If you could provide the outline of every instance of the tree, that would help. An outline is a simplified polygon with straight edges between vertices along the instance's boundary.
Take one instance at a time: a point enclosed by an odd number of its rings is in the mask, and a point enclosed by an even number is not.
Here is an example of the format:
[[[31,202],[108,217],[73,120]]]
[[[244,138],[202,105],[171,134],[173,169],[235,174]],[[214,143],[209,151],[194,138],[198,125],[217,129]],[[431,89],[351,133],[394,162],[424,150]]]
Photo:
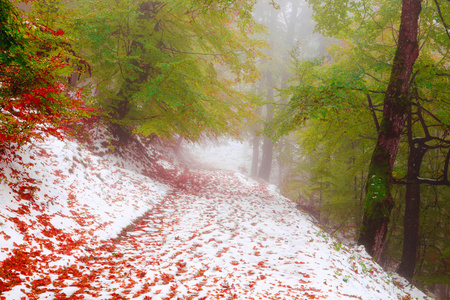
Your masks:
[[[363,222],[361,228],[358,243],[364,245],[369,253],[376,257],[380,256],[384,246],[391,211],[393,207],[393,201],[391,193],[392,177],[392,172],[407,115],[411,105],[409,94],[410,90],[410,81],[414,64],[419,54],[419,47],[417,38],[419,17],[421,9],[421,0],[403,0],[401,20],[396,53],[393,60],[392,70],[384,100],[383,115],[380,125],[377,142],[371,160],[366,187]]]
[[[235,82],[256,80],[259,76],[254,63],[261,55],[259,48],[264,44],[252,38],[253,34],[262,30],[251,18],[252,1],[142,1],[119,0],[96,3],[81,1],[73,8],[72,35],[77,38],[80,51],[86,55],[95,67],[93,73],[101,107],[114,132],[124,141],[134,132],[147,136],[153,134],[169,138],[176,134],[193,141],[205,136],[215,137],[222,134],[235,132],[243,118],[252,115],[252,105],[250,98],[234,89]]]
[[[444,156],[442,170],[437,170],[438,178],[424,178],[421,174],[421,169],[426,153],[431,150],[445,150],[450,148],[450,141],[447,137],[450,124],[445,124],[431,112],[425,109],[418,103],[414,103],[415,111],[411,110],[408,114],[407,125],[407,136],[409,152],[406,177],[404,182],[400,182],[406,185],[405,204],[403,250],[400,264],[398,268],[398,273],[410,281],[412,281],[416,264],[420,237],[419,235],[421,204],[421,184],[427,184],[437,186],[450,186],[449,175],[450,150]],[[416,123],[419,127],[423,136],[414,137],[413,127]],[[434,121],[433,125],[427,124],[427,119]],[[434,133],[430,130],[433,128]]]
[[[274,145],[270,137],[264,135],[262,150],[262,154],[261,163],[258,174],[258,177],[263,179],[269,181],[270,176],[272,168],[273,152]],[[272,72],[268,71],[266,74],[266,89],[267,87],[266,99],[269,103],[266,106],[266,122],[272,121],[273,115],[273,105],[269,102],[273,102],[273,89],[272,82],[273,78]]]
[[[260,67],[266,80],[260,82],[260,93],[265,92],[266,102],[263,111],[266,125],[272,121],[274,113],[274,107],[286,101],[283,95],[276,92],[276,89],[283,89],[286,85],[292,74],[290,70],[290,52],[299,46],[298,44],[303,44],[303,50],[307,49],[307,44],[317,39],[318,34],[312,35],[313,27],[310,22],[310,16],[311,11],[307,6],[306,2],[302,1],[277,1],[277,9],[269,9],[270,5],[269,1],[259,1],[255,10],[255,17],[268,27],[268,33],[265,37],[272,47],[266,52],[270,60],[261,64]],[[272,164],[277,155],[277,147],[272,138],[270,132],[264,132],[254,134],[254,151],[253,166],[256,167],[259,157],[260,140],[260,134],[263,138],[262,149],[261,165],[259,169],[258,176],[269,181],[272,169]]]
[[[0,36],[1,40],[0,49],[0,147],[3,155],[8,151],[13,151],[23,145],[48,134],[60,135],[62,130],[66,130],[67,125],[89,115],[91,110],[87,108],[80,90],[72,90],[64,83],[71,71],[70,64],[79,61],[63,38],[64,31],[60,30],[55,30],[20,16],[16,8],[7,0],[1,0],[0,4],[2,8],[0,14],[1,27]]]
[[[419,53],[419,48],[417,39],[419,15],[421,10],[421,1],[403,1],[399,33],[396,42],[396,49],[389,78],[389,83],[384,94],[383,107],[383,116],[379,128],[376,146],[374,150],[369,168],[364,208],[364,214],[358,242],[364,245],[369,253],[374,256],[379,257],[383,249],[389,222],[390,213],[394,205],[390,190],[392,182],[392,171],[410,103],[409,94],[409,83],[415,62]],[[326,32],[340,36],[346,27],[357,27],[355,34],[361,38],[355,41],[357,45],[361,45],[365,38],[361,34],[373,35],[378,31],[366,26],[371,23],[365,20],[371,16],[370,12],[374,7],[367,3],[338,3],[331,8],[324,5],[322,1],[311,1],[316,17],[319,23],[318,27]],[[363,52],[364,56],[373,58],[378,61],[383,58],[372,55],[369,47],[367,52]],[[381,27],[386,18],[382,19],[380,14],[379,19],[374,19],[375,26]],[[380,5],[377,13],[384,13],[388,16],[392,16]],[[326,11],[331,13],[331,18],[325,16]],[[334,21],[337,26],[332,27],[330,22]],[[365,77],[366,73],[363,69],[361,74]],[[374,76],[374,80],[380,80]]]
[[[362,145],[365,153],[372,153],[378,136],[391,125],[387,122],[377,122],[383,118],[383,113],[395,113],[402,118],[396,125],[400,137],[406,133],[405,120],[413,107],[413,141],[416,148],[420,137],[426,136],[417,117],[417,107],[421,106],[432,127],[430,136],[443,139],[448,123],[448,45],[447,22],[441,12],[449,9],[447,2],[440,3],[440,7],[430,2],[424,3],[420,15],[420,34],[416,38],[420,51],[414,63],[410,60],[402,61],[404,67],[408,61],[411,71],[401,74],[410,78],[404,80],[406,90],[404,94],[398,89],[400,99],[392,99],[393,91],[389,89],[390,84],[401,82],[395,79],[396,73],[391,70],[403,65],[391,63],[398,60],[400,51],[394,52],[403,41],[397,38],[400,25],[400,2],[387,0],[374,2],[370,1],[327,2],[310,0],[319,31],[340,40],[328,49],[328,57],[312,61],[295,55],[296,85],[287,88],[285,92],[291,96],[287,105],[279,106],[275,120],[269,128],[279,135],[304,127],[298,137],[302,137],[301,147],[306,148],[305,136],[311,140],[318,139],[313,156],[320,166],[324,160],[329,164],[324,174],[320,168],[308,169],[309,180],[327,187],[321,195],[327,197],[331,204],[338,203],[336,195],[345,188],[333,178],[338,172],[347,173],[339,168],[339,156],[355,146],[355,140],[362,137],[367,138]],[[448,277],[440,277],[445,268],[435,268],[437,257],[445,267],[448,242],[433,228],[447,229],[446,220],[445,190],[422,184],[421,194],[423,199],[419,216],[420,220],[417,271],[422,281],[427,276],[427,282],[448,282]],[[386,256],[394,263],[401,257],[402,226],[397,225],[397,218],[403,218],[402,208],[409,205],[410,197],[404,199],[404,187],[395,187],[396,198],[391,197],[391,205],[397,205],[389,236],[399,237],[399,243],[394,238]],[[399,143],[395,152],[401,149],[400,157],[388,157],[397,161],[393,166],[389,160],[384,165],[378,162],[372,165],[379,167],[386,166],[387,182],[389,188],[413,167],[408,165],[407,137],[403,137],[404,144],[400,138],[394,141]],[[445,150],[427,150],[423,159],[420,178],[441,178],[447,155]],[[352,139],[346,141],[342,139],[336,141],[333,134],[325,135],[317,134],[321,129],[336,134],[351,133]],[[406,224],[418,222],[417,218],[406,214],[403,220]],[[434,147],[440,142],[429,140],[426,147]],[[365,126],[372,124],[356,134],[355,126]],[[307,134],[315,130],[317,137]],[[368,204],[366,213],[373,211]],[[334,150],[338,144],[341,148],[339,152]],[[304,166],[308,158],[302,157]],[[363,166],[371,161],[361,161]],[[367,185],[376,191],[375,186]],[[386,98],[390,101],[385,106]],[[437,119],[443,124],[436,124]],[[385,107],[384,112],[379,107]]]

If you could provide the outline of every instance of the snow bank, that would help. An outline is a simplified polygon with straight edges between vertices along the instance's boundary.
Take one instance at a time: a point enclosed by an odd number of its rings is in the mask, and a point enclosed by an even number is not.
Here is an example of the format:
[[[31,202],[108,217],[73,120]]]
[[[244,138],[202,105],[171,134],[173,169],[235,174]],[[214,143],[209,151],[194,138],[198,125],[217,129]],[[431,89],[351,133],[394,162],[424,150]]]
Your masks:
[[[243,165],[242,143],[229,144],[221,150],[210,148],[210,155],[195,153],[191,157],[202,157],[200,164],[234,171],[183,170],[166,161],[160,164],[172,170],[171,188],[143,174],[146,170],[128,158],[136,154],[122,152],[124,159],[102,154],[95,155],[74,142],[63,142],[50,138],[21,153],[25,162],[33,161],[35,165],[26,170],[35,180],[32,201],[26,192],[20,197],[16,192],[20,185],[0,183],[0,299],[127,299],[361,299],[368,300],[411,299],[431,299],[413,287],[407,286],[404,280],[382,270],[361,247],[347,247],[330,237],[310,221],[308,216],[296,209],[295,205],[278,193],[276,187],[255,181],[236,171]]]

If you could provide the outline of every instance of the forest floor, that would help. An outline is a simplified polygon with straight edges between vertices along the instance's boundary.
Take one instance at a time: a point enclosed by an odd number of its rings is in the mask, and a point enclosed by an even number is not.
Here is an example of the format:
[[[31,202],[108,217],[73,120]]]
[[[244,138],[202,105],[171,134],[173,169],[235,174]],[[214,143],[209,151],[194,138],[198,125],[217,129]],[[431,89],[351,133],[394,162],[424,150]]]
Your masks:
[[[388,274],[372,260],[362,247],[343,245],[311,222],[310,217],[297,209],[293,203],[279,194],[275,186],[256,181],[239,172],[204,169],[160,158],[151,166],[159,176],[153,176],[145,164],[133,163],[135,153],[107,154],[98,150],[106,145],[97,145],[96,151],[92,152],[75,142],[64,142],[51,138],[22,152],[23,162],[33,162],[32,166],[22,169],[20,164],[5,166],[11,176],[26,169],[30,177],[19,175],[0,186],[0,299],[290,299],[430,299],[395,274]],[[201,153],[189,160],[201,159]]]

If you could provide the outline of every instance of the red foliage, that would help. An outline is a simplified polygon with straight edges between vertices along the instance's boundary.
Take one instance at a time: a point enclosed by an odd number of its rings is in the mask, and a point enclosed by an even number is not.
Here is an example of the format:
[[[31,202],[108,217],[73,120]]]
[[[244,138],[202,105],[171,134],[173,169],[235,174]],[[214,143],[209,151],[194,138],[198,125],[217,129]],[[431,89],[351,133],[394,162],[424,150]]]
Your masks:
[[[0,263],[0,276],[3,280],[0,280],[0,294],[11,289],[12,287],[21,283],[20,275],[31,276],[36,269],[34,262],[34,258],[40,256],[40,251],[31,251],[25,248],[27,246],[19,246],[12,250],[12,255],[7,258]]]
[[[50,134],[61,137],[63,132],[67,130],[67,125],[77,121],[81,118],[90,115],[94,110],[85,106],[80,89],[75,95],[68,96],[70,92],[67,84],[59,83],[52,85],[47,82],[48,86],[27,87],[27,92],[10,99],[2,104],[1,119],[5,119],[8,123],[2,122],[0,134],[0,145],[4,148],[11,149],[11,144],[17,147],[30,142],[34,139],[42,139],[46,134]],[[36,85],[42,85],[38,82],[44,79],[37,79]],[[56,68],[61,67],[57,65]]]
[[[10,48],[5,55],[8,59],[0,60],[0,159],[3,165],[10,165],[11,170],[13,162],[27,169],[17,151],[22,146],[42,139],[49,134],[62,138],[73,132],[74,124],[92,115],[96,112],[86,105],[81,89],[75,89],[64,83],[67,79],[66,74],[71,71],[74,64],[84,64],[81,59],[75,56],[69,45],[62,36],[65,32],[61,30],[55,31],[46,26],[41,26],[26,20],[22,20],[18,17],[16,26],[20,29],[22,47]],[[32,201],[34,194],[38,189],[35,182],[24,172],[13,169],[9,176],[10,186],[16,194],[18,198]],[[0,168],[0,180],[8,175],[2,172],[4,168]],[[59,49],[59,53],[54,54],[55,49]]]

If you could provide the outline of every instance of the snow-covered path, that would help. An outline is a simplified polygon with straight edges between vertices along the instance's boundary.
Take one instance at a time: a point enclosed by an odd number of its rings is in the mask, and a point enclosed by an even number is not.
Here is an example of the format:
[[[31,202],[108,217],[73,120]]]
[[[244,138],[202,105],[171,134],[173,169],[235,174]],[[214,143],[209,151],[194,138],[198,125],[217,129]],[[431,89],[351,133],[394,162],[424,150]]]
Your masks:
[[[34,203],[16,196],[7,184],[0,185],[1,204],[0,225],[0,300],[67,299],[250,299],[362,299],[366,300],[429,299],[419,291],[405,286],[405,281],[383,271],[361,247],[348,247],[338,242],[312,223],[308,216],[296,209],[294,204],[279,194],[274,186],[261,183],[233,171],[200,170],[162,162],[170,173],[165,186],[118,163],[112,166],[111,161],[80,150],[76,143],[64,143],[50,140],[35,150],[35,165],[29,172],[38,179],[40,190],[36,192]]]
[[[192,173],[182,188],[172,193],[159,205],[150,211],[119,237],[114,248],[105,245],[109,251],[91,251],[91,258],[86,258],[86,269],[95,270],[96,275],[84,293],[90,293],[97,298],[110,298],[112,292],[132,298],[139,295],[145,299],[145,294],[152,299],[169,297],[185,299],[203,298],[214,299],[236,298],[241,299],[282,299],[288,297],[292,299],[318,299],[324,295],[316,285],[311,284],[314,256],[302,253],[303,245],[314,241],[302,234],[303,229],[312,230],[306,222],[299,222],[298,213],[283,201],[278,201],[264,185],[259,185],[233,174]],[[286,224],[297,227],[298,231],[293,231]]]
[[[385,275],[367,256],[361,255],[362,248],[350,249],[333,241],[308,221],[304,214],[266,185],[260,184],[235,173],[193,171],[184,177],[178,188],[115,239],[105,243],[97,249],[90,250],[88,256],[78,257],[78,271],[64,279],[62,285],[69,284],[60,292],[77,299],[191,299],[397,299],[396,294],[401,298],[404,294],[396,286],[393,279]]]

